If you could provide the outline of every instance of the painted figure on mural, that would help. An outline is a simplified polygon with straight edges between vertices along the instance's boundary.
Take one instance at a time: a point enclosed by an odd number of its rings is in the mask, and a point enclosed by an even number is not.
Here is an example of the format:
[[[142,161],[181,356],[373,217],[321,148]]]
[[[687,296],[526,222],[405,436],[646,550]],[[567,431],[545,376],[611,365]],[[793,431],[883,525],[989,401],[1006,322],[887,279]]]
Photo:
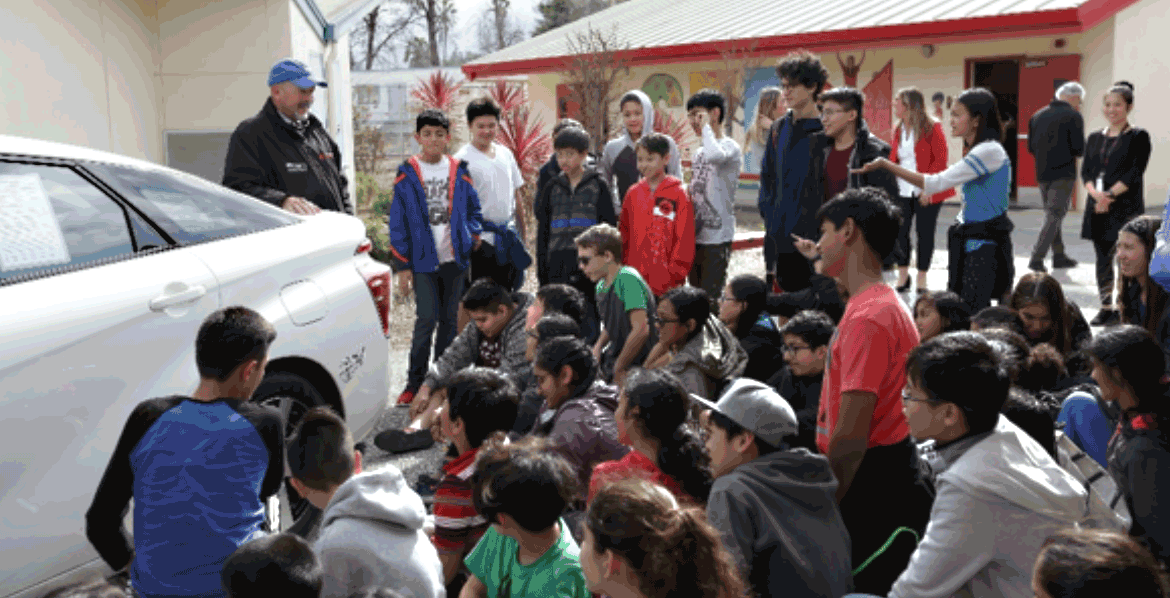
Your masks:
[[[845,86],[857,88],[857,78],[861,68],[864,63],[866,51],[863,51],[860,61],[857,61],[853,55],[850,55],[843,61],[838,51],[837,55],[837,59],[844,76]]]

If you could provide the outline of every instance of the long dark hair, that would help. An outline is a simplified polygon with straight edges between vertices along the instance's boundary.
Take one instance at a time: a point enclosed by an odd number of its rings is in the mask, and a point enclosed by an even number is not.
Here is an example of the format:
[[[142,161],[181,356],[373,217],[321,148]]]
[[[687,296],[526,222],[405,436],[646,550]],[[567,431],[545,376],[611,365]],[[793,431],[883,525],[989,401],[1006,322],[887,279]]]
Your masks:
[[[991,140],[1003,143],[1003,128],[995,95],[985,88],[975,87],[966,90],[959,95],[956,101],[963,104],[971,116],[979,118],[979,125],[974,142],[969,145],[964,139],[964,153],[981,142]]]
[[[1144,547],[1126,534],[1105,530],[1067,529],[1058,532],[1048,539],[1038,555],[1035,567],[1034,578],[1039,589],[1052,598],[1109,598],[1119,595],[1141,596],[1152,598],[1162,598],[1170,595],[1170,584],[1157,559]]]
[[[1148,295],[1145,320],[1140,324],[1153,334],[1157,334],[1159,325],[1170,301],[1170,294],[1158,284],[1148,278],[1148,264],[1151,259],[1156,243],[1156,234],[1159,230],[1162,222],[1161,218],[1153,215],[1142,215],[1132,219],[1123,226],[1120,232],[1125,232],[1135,235],[1142,243],[1146,252],[1147,269],[1143,274],[1146,278]],[[1139,284],[1137,279],[1121,275],[1119,282],[1122,292],[1131,284]],[[1130,321],[1137,314],[1129,314],[1126,302],[1122,300],[1121,304],[1123,321]]]
[[[624,390],[627,400],[627,412],[646,435],[660,442],[655,464],[662,472],[679,482],[683,490],[700,502],[706,502],[712,483],[710,461],[699,433],[689,420],[693,408],[689,393],[678,378],[662,370],[647,370],[637,369],[631,374]]]
[[[639,591],[648,598],[664,598],[677,595],[695,596],[699,598],[727,598],[745,595],[747,588],[718,532],[709,522],[704,510],[696,507],[681,507],[664,488],[644,480],[633,479],[615,482],[602,487],[587,509],[585,524],[593,539],[594,550],[599,554],[609,549],[628,563],[634,571]]]
[[[711,314],[710,298],[704,290],[696,287],[682,286],[670,290],[665,293],[661,301],[669,301],[673,307],[679,320],[678,325],[685,326],[688,321],[694,320],[696,324],[695,329],[689,332],[686,340],[688,341],[701,334]]]
[[[729,286],[734,299],[745,303],[745,307],[738,317],[735,329],[736,336],[741,339],[747,335],[767,307],[768,295],[767,283],[758,276],[744,274],[731,279]]]
[[[1170,414],[1170,408],[1166,397],[1168,385],[1162,381],[1166,366],[1164,352],[1154,336],[1143,328],[1135,325],[1122,325],[1107,329],[1099,334],[1089,343],[1088,350],[1094,361],[1109,368],[1118,370],[1122,381],[1129,385],[1138,401],[1138,406],[1130,414],[1143,413],[1153,414],[1160,419],[1166,419]]]
[[[1067,303],[1060,282],[1045,272],[1029,272],[1020,278],[1011,294],[1010,305],[1013,310],[1017,311],[1036,303],[1042,303],[1048,308],[1054,332],[1051,340],[1039,339],[1040,342],[1048,342],[1066,356],[1073,350],[1072,325],[1075,317],[1071,308]],[[1034,342],[1029,338],[1029,343]]]
[[[939,314],[943,322],[939,334],[956,331],[970,330],[971,318],[970,307],[955,293],[951,291],[934,291],[920,294],[913,306],[913,312],[916,313],[918,306],[924,302],[932,306]]]

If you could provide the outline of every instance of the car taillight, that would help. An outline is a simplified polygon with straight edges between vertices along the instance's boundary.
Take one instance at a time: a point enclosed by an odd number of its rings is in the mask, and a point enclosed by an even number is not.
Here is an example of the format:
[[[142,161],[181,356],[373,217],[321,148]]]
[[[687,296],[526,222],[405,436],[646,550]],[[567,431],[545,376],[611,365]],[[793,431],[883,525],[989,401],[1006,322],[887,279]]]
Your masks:
[[[384,336],[390,337],[389,325],[391,282],[391,269],[387,266],[372,259],[359,260],[358,270],[365,281],[375,305],[381,324]],[[357,248],[354,255],[368,254],[372,247],[370,240],[366,239]]]

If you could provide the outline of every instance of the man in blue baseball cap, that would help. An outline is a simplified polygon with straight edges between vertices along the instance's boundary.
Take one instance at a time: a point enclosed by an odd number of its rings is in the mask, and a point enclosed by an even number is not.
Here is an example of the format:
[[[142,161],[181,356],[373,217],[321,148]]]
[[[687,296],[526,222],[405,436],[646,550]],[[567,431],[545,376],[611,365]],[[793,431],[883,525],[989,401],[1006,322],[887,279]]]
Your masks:
[[[312,75],[304,62],[285,58],[273,65],[268,77],[270,96],[259,113],[241,122],[231,137],[225,162],[223,184],[294,213],[309,215],[317,213],[324,209],[354,214],[341,164],[340,151],[319,120],[309,112],[316,87],[328,85]]]

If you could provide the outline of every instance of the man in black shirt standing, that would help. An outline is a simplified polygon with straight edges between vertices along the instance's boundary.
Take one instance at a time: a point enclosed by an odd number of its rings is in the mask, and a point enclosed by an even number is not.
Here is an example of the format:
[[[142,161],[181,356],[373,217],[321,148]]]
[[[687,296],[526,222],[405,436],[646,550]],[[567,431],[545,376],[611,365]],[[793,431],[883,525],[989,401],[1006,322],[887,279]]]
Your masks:
[[[1079,111],[1084,89],[1078,82],[1065,82],[1056,92],[1054,100],[1031,116],[1028,133],[1028,150],[1035,158],[1036,177],[1043,200],[1045,218],[1030,260],[1029,270],[1047,272],[1043,262],[1051,246],[1053,253],[1053,268],[1074,268],[1078,263],[1066,254],[1061,232],[1061,224],[1067,212],[1076,184],[1076,158],[1083,155],[1085,143],[1083,118]]]
[[[292,212],[305,215],[314,214],[323,209],[355,214],[354,207],[348,198],[347,181],[342,172],[340,151],[319,120],[309,112],[315,88],[327,83],[313,79],[304,63],[293,59],[287,59],[274,64],[269,75],[270,97],[257,115],[241,122],[231,137],[227,153],[222,184]]]

